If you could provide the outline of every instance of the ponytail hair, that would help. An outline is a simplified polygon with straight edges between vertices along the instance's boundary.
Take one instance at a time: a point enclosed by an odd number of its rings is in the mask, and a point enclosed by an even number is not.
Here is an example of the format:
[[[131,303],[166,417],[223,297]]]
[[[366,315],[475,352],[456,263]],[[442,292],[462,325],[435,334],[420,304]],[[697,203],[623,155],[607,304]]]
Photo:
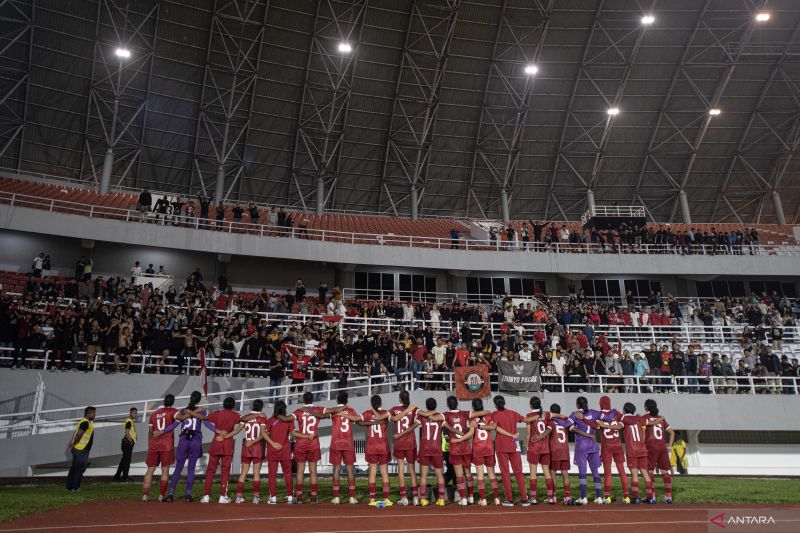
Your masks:
[[[447,405],[450,410],[456,410],[458,407],[458,399],[454,396],[449,396],[447,399]]]
[[[193,391],[190,395],[189,403],[187,407],[188,410],[193,411],[198,405],[202,398],[202,394],[198,391]]]
[[[286,412],[287,406],[284,400],[278,400],[275,404],[273,414],[273,416],[279,416],[277,415],[286,416]]]
[[[635,414],[636,409],[634,404],[630,402],[626,402],[623,406],[623,412],[626,414]]]
[[[493,398],[493,402],[497,410],[501,411],[505,409],[505,399],[502,395],[498,395]]]
[[[382,400],[380,395],[373,395],[370,400],[371,405],[373,409],[377,411],[381,407],[382,403]]]
[[[404,390],[400,392],[399,397],[400,402],[403,406],[404,407],[408,407],[410,404],[410,395],[408,391]]]
[[[475,411],[483,411],[484,407],[482,399],[478,398],[476,398],[472,400],[472,409]]]
[[[530,400],[530,406],[532,410],[538,412],[541,416],[542,412],[541,399],[537,396],[533,396]]]
[[[645,410],[650,413],[650,415],[654,416],[658,416],[659,410],[656,401],[652,399],[649,399],[645,401]]]

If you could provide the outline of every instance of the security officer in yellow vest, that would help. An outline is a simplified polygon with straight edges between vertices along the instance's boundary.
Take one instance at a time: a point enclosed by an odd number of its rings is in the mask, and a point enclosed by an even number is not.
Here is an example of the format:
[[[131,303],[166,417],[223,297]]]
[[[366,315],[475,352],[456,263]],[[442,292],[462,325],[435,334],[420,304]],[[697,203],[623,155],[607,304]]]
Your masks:
[[[72,437],[70,444],[70,449],[72,456],[72,463],[66,481],[66,487],[68,491],[78,491],[80,487],[81,481],[85,470],[88,464],[89,455],[93,441],[93,432],[94,430],[93,421],[96,415],[96,407],[89,406],[85,408],[83,417],[78,423]]]
[[[114,481],[128,481],[130,467],[133,449],[137,440],[135,427],[138,411],[136,408],[131,408],[129,412],[129,416],[124,423],[124,433],[121,444],[122,457],[115,475],[114,476]]]

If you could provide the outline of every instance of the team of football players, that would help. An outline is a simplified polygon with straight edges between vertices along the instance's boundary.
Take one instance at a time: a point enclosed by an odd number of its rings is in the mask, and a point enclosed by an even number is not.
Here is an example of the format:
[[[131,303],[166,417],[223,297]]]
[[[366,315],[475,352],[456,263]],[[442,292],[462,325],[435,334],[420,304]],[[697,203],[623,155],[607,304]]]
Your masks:
[[[365,459],[369,466],[368,482],[370,506],[391,506],[388,469],[392,456],[398,461],[399,505],[445,505],[443,438],[455,475],[458,506],[474,504],[473,465],[477,476],[478,505],[488,506],[485,479],[489,477],[494,505],[514,506],[511,473],[517,482],[522,506],[537,505],[537,471],[541,466],[546,488],[545,504],[558,502],[553,473],[561,473],[564,505],[587,505],[587,466],[593,477],[596,504],[611,504],[612,465],[617,469],[625,504],[640,504],[639,475],[645,480],[645,502],[655,504],[654,475],[657,469],[663,477],[666,503],[672,503],[669,450],[675,435],[652,399],[645,402],[645,415],[637,415],[635,405],[626,402],[622,413],[612,408],[608,396],[600,397],[600,410],[590,409],[586,397],[577,397],[575,411],[567,417],[555,403],[545,412],[538,397],[530,398],[531,412],[524,416],[506,407],[503,396],[494,397],[494,412],[486,411],[480,398],[472,401],[472,411],[462,411],[455,396],[447,398],[447,411],[439,412],[435,398],[427,398],[424,410],[411,404],[408,391],[399,392],[400,404],[388,410],[382,408],[380,395],[371,397],[371,409],[360,415],[349,405],[346,391],[338,394],[336,407],[315,406],[310,391],[303,395],[304,405],[288,414],[285,401],[277,400],[270,418],[263,413],[263,401],[254,400],[251,412],[243,416],[236,412],[234,398],[226,398],[221,410],[208,414],[200,404],[200,393],[193,393],[188,406],[178,412],[171,394],[150,417],[143,500],[148,501],[150,482],[157,467],[161,468],[160,500],[171,502],[185,463],[188,459],[185,500],[191,502],[195,463],[202,454],[202,425],[214,433],[206,471],[203,503],[208,503],[218,465],[221,470],[221,492],[219,503],[231,503],[227,488],[234,451],[234,436],[244,431],[235,503],[244,503],[244,486],[252,465],[253,503],[260,503],[260,471],[266,459],[270,504],[277,504],[277,474],[280,467],[285,479],[288,503],[303,503],[306,466],[310,479],[310,504],[318,503],[317,463],[322,459],[318,433],[320,420],[331,419],[330,463],[333,468],[333,504],[342,503],[339,494],[341,464],[347,472],[349,503],[356,505],[354,425],[367,426]],[[573,463],[579,468],[580,497],[572,500],[569,481],[570,457],[568,435],[574,433]],[[179,427],[178,464],[170,479],[169,470],[175,459],[173,430]],[[527,487],[522,469],[521,448],[525,446],[531,481]],[[438,484],[433,496],[428,496],[427,479],[432,469]],[[501,503],[495,465],[499,468],[505,498]],[[375,497],[378,472],[382,483],[382,498]],[[626,459],[633,481],[630,487],[624,466]],[[296,479],[291,474],[292,457],[297,464]],[[394,447],[389,446],[389,424],[392,428]],[[602,491],[599,470],[602,463],[604,476]],[[522,440],[517,429],[524,424],[525,430]],[[595,436],[599,430],[601,437],[599,450]],[[418,479],[414,463],[420,464]],[[419,446],[415,433],[419,427]],[[619,432],[624,432],[624,446]],[[410,478],[410,493],[406,475]]]

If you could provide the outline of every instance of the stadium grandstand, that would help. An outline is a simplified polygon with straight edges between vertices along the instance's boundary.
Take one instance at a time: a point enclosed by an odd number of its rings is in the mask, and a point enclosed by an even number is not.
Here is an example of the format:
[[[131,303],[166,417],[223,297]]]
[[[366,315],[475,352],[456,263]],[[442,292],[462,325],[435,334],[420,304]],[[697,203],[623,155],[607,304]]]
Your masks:
[[[141,507],[147,500],[261,503],[259,474],[270,480],[264,503],[302,503],[306,462],[311,476],[311,503],[318,503],[427,506],[682,503],[652,522],[705,532],[717,504],[787,505],[783,520],[800,521],[800,324],[800,4],[794,0],[77,0],[0,0],[0,486],[0,495],[32,505],[0,511],[0,531],[77,527],[167,528],[179,515],[169,507]],[[214,505],[199,510],[195,524],[201,531],[230,528],[222,520],[271,520],[277,531],[364,531],[385,527],[373,517],[337,509],[267,513]],[[399,531],[540,527],[586,525],[552,515],[406,509],[393,514]],[[43,512],[80,502],[118,513],[110,523],[85,525],[79,507]],[[639,515],[608,510],[598,520],[607,528],[633,530]],[[760,477],[786,489],[787,498],[758,494]],[[187,460],[186,496],[174,494]],[[3,483],[34,482],[41,493]],[[412,519],[423,511],[433,518],[423,527]],[[428,468],[438,481],[426,486]]]

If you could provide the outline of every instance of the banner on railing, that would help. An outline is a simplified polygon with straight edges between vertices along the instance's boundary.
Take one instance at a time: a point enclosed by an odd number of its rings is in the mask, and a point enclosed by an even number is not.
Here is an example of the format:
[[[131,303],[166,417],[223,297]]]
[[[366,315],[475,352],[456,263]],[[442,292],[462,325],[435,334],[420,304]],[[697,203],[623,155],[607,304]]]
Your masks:
[[[484,398],[490,396],[489,366],[484,365],[479,366],[459,367],[455,367],[456,395],[459,400],[470,400],[478,398]]]
[[[501,361],[497,363],[498,369],[498,385],[500,391],[515,391],[538,392],[541,390],[541,381],[539,363],[528,361]]]

